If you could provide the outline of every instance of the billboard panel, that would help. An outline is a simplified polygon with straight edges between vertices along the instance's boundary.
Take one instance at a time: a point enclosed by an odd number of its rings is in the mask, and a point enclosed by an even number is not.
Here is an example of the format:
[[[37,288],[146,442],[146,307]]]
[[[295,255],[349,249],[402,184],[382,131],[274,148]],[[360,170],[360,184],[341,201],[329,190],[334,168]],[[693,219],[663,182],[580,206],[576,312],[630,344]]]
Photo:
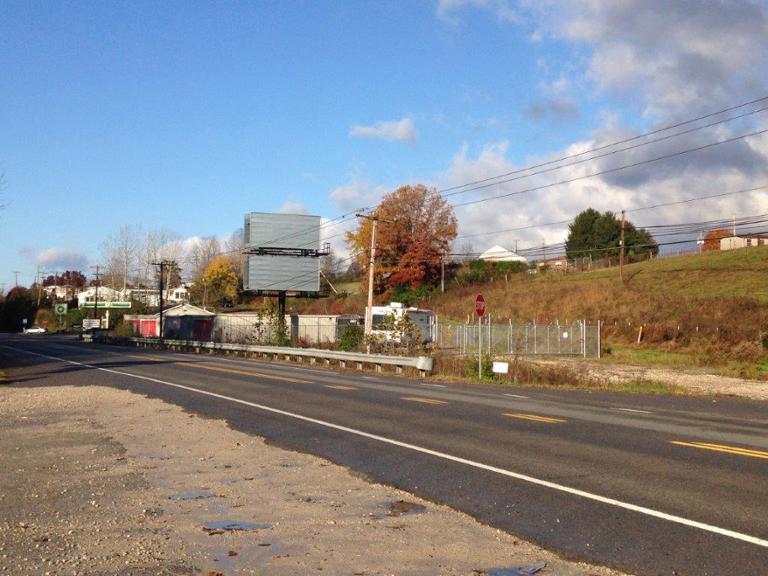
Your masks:
[[[302,250],[317,252],[320,247],[320,216],[253,212],[245,215],[244,240],[246,250],[265,249],[269,254],[249,254],[245,256],[243,276],[245,290],[254,291],[282,291],[315,292],[320,290],[319,279],[320,260],[315,256],[299,255]],[[291,255],[280,254],[282,248]]]

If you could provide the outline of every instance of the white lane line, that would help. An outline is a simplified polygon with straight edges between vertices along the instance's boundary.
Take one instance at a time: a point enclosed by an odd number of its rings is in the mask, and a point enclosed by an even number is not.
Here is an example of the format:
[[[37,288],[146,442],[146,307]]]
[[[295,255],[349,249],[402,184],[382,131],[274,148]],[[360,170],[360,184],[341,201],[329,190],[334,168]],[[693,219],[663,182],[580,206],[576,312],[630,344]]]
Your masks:
[[[448,386],[438,384],[426,383],[419,383],[423,386],[433,387],[440,388],[445,388]]]
[[[517,398],[522,399],[529,399],[529,397],[528,396],[513,394],[508,393],[504,393],[505,396]]]
[[[181,389],[251,407],[261,410],[355,435],[398,447],[487,471],[525,482],[649,516],[753,544],[768,549],[768,540],[701,522],[612,498],[603,496],[542,479],[423,447],[322,420],[224,395],[154,378],[101,367],[29,351],[23,349],[0,345],[0,347],[7,348],[28,354],[66,363],[85,367],[113,374],[134,378]]]
[[[649,411],[636,409],[626,408],[614,408],[615,410],[628,412],[635,413],[647,414],[651,414],[654,412]]]
[[[376,377],[370,376],[361,376],[362,379],[370,380],[375,381],[379,381],[380,379]]]

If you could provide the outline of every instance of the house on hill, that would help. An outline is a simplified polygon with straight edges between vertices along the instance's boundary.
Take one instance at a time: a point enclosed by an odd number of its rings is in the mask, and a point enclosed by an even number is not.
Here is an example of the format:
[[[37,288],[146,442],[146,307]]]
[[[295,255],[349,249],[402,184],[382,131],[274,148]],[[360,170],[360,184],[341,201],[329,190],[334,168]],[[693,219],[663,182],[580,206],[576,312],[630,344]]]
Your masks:
[[[504,248],[502,246],[496,245],[482,253],[479,257],[479,259],[491,262],[519,262],[523,264],[527,264],[527,260],[526,258]]]

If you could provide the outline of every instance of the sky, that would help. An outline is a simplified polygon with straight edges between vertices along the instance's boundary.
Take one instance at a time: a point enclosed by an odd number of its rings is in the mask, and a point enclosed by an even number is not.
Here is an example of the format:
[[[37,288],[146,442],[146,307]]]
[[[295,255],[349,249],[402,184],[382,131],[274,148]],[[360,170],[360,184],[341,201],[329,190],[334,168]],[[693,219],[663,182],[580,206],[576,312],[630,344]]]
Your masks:
[[[75,268],[91,274],[91,266],[104,263],[103,243],[122,226],[175,232],[187,247],[203,236],[225,237],[242,226],[245,212],[309,213],[332,219],[379,202],[382,196],[402,185],[422,183],[442,190],[508,173],[516,174],[482,188],[448,196],[460,223],[455,249],[481,251],[496,244],[521,249],[564,241],[568,220],[588,207],[615,212],[768,185],[768,110],[768,99],[682,127],[693,131],[623,151],[609,144],[768,96],[768,2],[741,0],[494,0],[169,2],[49,2],[7,0],[0,5],[0,242],[0,289],[31,284],[38,269],[50,272]],[[669,224],[768,214],[768,188],[628,214],[636,225]],[[339,254],[346,252],[341,232],[354,224],[353,216],[323,230]],[[537,175],[517,170],[565,157],[573,158]],[[606,151],[601,157],[573,156],[596,148]]]

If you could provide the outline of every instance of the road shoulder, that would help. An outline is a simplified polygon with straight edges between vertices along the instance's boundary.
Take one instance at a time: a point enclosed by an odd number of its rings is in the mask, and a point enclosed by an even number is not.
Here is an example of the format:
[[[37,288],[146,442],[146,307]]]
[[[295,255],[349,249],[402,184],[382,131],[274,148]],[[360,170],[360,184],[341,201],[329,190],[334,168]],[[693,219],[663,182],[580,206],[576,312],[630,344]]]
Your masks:
[[[0,480],[0,571],[13,574],[193,574],[312,573],[353,574],[476,574],[493,567],[520,567],[547,562],[541,573],[562,576],[620,576],[610,569],[569,562],[508,534],[480,524],[464,514],[416,498],[404,492],[365,481],[345,469],[322,459],[269,446],[261,439],[229,429],[224,421],[199,418],[172,404],[105,387],[4,387],[0,387],[0,451],[8,456]],[[223,530],[213,522],[253,523],[252,530]]]

